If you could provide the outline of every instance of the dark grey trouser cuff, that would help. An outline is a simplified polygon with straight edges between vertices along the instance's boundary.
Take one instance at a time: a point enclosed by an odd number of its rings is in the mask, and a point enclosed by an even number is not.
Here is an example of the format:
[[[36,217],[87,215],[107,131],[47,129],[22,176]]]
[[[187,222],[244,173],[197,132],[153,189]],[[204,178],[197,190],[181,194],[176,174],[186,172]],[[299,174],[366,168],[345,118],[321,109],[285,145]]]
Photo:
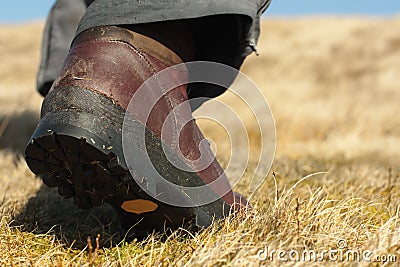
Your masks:
[[[193,19],[217,15],[236,15],[248,17],[248,23],[246,31],[241,41],[243,46],[241,53],[236,56],[245,57],[255,51],[259,36],[260,30],[260,17],[270,4],[271,0],[161,0],[95,0],[88,8],[87,12],[84,15],[77,31],[79,33],[87,29],[98,26],[117,25],[132,25],[173,20]]]
[[[41,59],[39,69],[37,75],[37,89],[42,95],[46,95],[54,80],[57,76],[67,55],[72,41],[74,37],[80,21],[87,7],[85,1],[86,0],[58,0],[51,9],[46,22],[41,49]]]

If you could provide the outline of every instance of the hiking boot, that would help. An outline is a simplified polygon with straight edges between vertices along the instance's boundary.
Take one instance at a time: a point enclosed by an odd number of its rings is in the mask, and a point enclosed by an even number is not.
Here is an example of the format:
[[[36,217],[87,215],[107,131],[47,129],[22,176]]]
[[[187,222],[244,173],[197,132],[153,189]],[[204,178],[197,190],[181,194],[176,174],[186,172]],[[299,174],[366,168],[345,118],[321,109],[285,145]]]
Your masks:
[[[125,227],[135,226],[136,231],[160,230],[171,228],[198,226],[205,227],[211,224],[213,220],[222,218],[231,212],[246,209],[247,201],[239,195],[232,192],[227,177],[208,146],[204,144],[204,138],[192,117],[185,84],[166,92],[162,92],[162,85],[145,89],[142,101],[127,111],[132,98],[146,80],[163,69],[182,63],[187,51],[176,53],[159,42],[145,35],[121,27],[105,26],[86,30],[75,38],[61,72],[43,102],[41,112],[41,119],[25,151],[27,164],[34,173],[40,175],[47,186],[57,187],[60,195],[72,199],[79,208],[86,209],[108,203],[116,209]],[[188,76],[183,68],[173,69],[170,79],[183,83]],[[158,181],[143,161],[147,156],[160,177],[172,184]],[[124,117],[132,130],[124,133],[129,142],[129,152],[123,149],[123,139]],[[202,187],[196,197],[187,194],[183,187]],[[156,95],[161,95],[160,99],[152,104],[145,101]],[[141,144],[138,134],[142,130],[146,140]],[[148,118],[143,117],[143,112],[152,105]],[[134,167],[127,163],[133,158]],[[211,203],[201,202],[211,198]],[[183,205],[171,205],[175,201]],[[181,169],[176,164],[188,167]],[[125,158],[124,152],[132,158]]]

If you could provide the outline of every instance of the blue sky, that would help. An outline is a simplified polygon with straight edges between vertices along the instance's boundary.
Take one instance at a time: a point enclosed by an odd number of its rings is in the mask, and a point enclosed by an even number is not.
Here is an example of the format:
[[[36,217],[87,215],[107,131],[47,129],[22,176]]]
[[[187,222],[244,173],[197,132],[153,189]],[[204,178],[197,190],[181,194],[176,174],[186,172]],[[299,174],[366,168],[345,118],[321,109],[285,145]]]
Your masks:
[[[392,16],[391,15],[400,14],[400,0],[394,0],[313,0],[273,0],[270,8],[267,12],[267,15],[274,16],[297,16],[329,14],[350,15]],[[0,23],[7,23],[20,22],[43,19],[48,12],[54,0],[20,0],[12,1],[8,0],[1,3],[0,16]]]

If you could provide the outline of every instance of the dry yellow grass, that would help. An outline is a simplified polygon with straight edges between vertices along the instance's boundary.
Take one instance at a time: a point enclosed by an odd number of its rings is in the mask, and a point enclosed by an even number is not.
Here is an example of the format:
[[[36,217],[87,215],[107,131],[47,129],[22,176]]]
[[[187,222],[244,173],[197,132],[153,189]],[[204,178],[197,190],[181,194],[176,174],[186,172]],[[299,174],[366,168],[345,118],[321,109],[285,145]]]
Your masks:
[[[36,122],[40,105],[40,98],[34,91],[34,77],[39,56],[41,24],[0,27],[0,145],[0,186],[1,206],[0,237],[0,265],[17,266],[183,266],[211,266],[306,265],[368,266],[394,265],[398,263],[330,261],[326,254],[323,262],[279,261],[276,255],[273,261],[259,261],[256,253],[261,249],[308,252],[336,249],[339,240],[346,240],[348,246],[343,250],[368,250],[378,255],[400,255],[400,211],[400,93],[399,89],[400,65],[400,19],[328,18],[266,20],[263,24],[263,32],[259,47],[260,57],[249,57],[243,69],[259,86],[267,97],[275,117],[277,132],[277,151],[273,169],[275,176],[270,175],[259,191],[249,196],[245,186],[248,174],[236,189],[248,196],[255,207],[253,214],[243,218],[231,218],[195,234],[179,231],[168,237],[153,235],[144,240],[126,240],[112,211],[107,207],[84,211],[77,210],[70,201],[62,200],[55,191],[45,188],[16,155],[23,147]],[[100,234],[100,250],[87,248],[87,239],[90,235],[94,248],[96,235]],[[214,126],[203,124],[204,132],[213,138]],[[224,163],[227,159],[225,149],[217,154]],[[310,174],[329,171],[300,180]],[[256,138],[258,133],[250,132],[250,138]]]

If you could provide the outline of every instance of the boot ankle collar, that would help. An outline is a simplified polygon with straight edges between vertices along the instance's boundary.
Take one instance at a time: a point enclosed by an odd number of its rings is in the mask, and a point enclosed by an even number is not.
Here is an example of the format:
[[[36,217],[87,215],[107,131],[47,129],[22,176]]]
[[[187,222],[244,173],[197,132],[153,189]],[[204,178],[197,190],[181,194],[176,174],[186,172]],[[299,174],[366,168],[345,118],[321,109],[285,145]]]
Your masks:
[[[115,26],[102,26],[98,27],[91,28],[79,34],[73,41],[71,47],[78,44],[83,42],[98,41],[117,41],[126,43],[149,54],[170,65],[174,65],[178,64],[183,63],[183,60],[173,51],[167,47],[153,39],[149,37],[127,29]]]

